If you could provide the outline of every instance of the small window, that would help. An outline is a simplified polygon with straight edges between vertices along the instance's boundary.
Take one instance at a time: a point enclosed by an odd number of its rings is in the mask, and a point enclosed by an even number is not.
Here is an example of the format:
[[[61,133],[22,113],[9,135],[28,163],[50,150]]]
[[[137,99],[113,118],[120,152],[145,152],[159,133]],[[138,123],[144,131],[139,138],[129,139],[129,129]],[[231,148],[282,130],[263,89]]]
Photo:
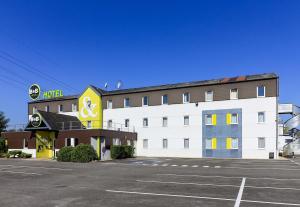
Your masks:
[[[162,98],[162,104],[164,105],[168,104],[168,95],[163,95]]]
[[[258,149],[265,149],[265,138],[261,137],[259,138],[258,139]]]
[[[162,125],[163,127],[167,127],[168,125],[168,118],[167,117],[163,117],[163,121]]]
[[[189,140],[190,139],[186,138],[184,140],[184,149],[189,149]]]
[[[233,100],[238,99],[238,89],[236,88],[232,89],[230,91],[230,99]]]
[[[206,149],[212,149],[212,139],[206,139]]]
[[[28,142],[27,138],[24,138],[23,141],[23,148],[27,149],[28,147]]]
[[[184,116],[184,125],[187,126],[189,125],[189,116]]]
[[[148,106],[149,105],[149,101],[148,98],[149,100],[148,96],[144,96],[142,99],[142,105],[144,106]]]
[[[148,127],[148,118],[143,118],[143,127]]]
[[[71,146],[71,138],[66,138],[65,141],[65,146]]]
[[[76,112],[77,110],[77,104],[74,104],[73,102],[72,107],[72,112]]]
[[[87,127],[88,129],[92,128],[92,122],[91,121],[87,121]]]
[[[112,100],[108,100],[107,103],[107,109],[112,109]]]
[[[212,115],[211,114],[207,114],[206,116],[205,114],[205,124],[208,125],[212,125]]]
[[[63,105],[58,105],[58,112],[63,112]]]
[[[107,122],[108,126],[109,129],[112,128],[113,123],[112,120],[108,120],[108,124]]]
[[[183,96],[183,103],[189,103],[190,101],[190,94],[188,93],[184,93]]]
[[[167,139],[163,139],[163,149],[167,149],[168,147],[168,140]]]
[[[131,140],[127,140],[127,146],[131,146]]]
[[[232,138],[231,143],[231,149],[238,149],[238,138]]]
[[[265,86],[258,86],[257,89],[257,97],[265,97]]]
[[[33,114],[37,113],[37,107],[34,106],[33,109]]]
[[[125,98],[124,101],[124,107],[130,107],[130,102],[129,98]]]
[[[258,123],[265,123],[265,112],[258,112]]]
[[[238,114],[236,113],[232,113],[231,116],[231,124],[238,124]]]
[[[69,146],[74,147],[78,145],[79,143],[78,138],[66,138],[65,141],[65,146]]]
[[[48,112],[50,111],[50,108],[48,104],[46,107],[45,105],[45,111]]]
[[[143,139],[143,149],[148,149],[148,139]]]
[[[113,145],[114,145],[118,146],[121,145],[120,139],[118,138],[113,138]]]
[[[213,101],[213,91],[206,91],[205,94],[205,101],[208,102]]]
[[[129,127],[129,119],[125,119],[125,126],[126,128]]]

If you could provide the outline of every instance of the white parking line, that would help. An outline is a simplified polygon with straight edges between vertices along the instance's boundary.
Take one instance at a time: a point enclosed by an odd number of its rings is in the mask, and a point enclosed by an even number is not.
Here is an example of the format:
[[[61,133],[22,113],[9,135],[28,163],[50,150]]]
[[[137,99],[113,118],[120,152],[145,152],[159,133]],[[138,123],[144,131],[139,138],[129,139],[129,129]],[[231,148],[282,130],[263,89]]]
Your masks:
[[[194,166],[191,166],[195,168],[200,166],[196,165],[193,165]]]
[[[217,176],[219,175],[211,176],[203,175],[187,174],[157,174],[155,175],[164,176],[169,176],[186,177],[195,177],[212,178],[217,178],[234,179],[241,179],[244,177],[232,176]],[[247,177],[248,181],[249,179],[260,180],[291,180],[300,181],[300,179],[296,178],[279,178],[263,177]]]
[[[27,166],[11,165],[0,165],[0,167],[3,166],[15,168],[37,168],[41,169],[54,170],[70,171],[74,170],[72,169],[60,168],[50,167],[52,168],[48,167],[34,166]]]
[[[238,185],[229,185],[223,184],[225,185],[217,184],[201,183],[193,183],[177,182],[172,182],[164,181],[148,180],[136,180],[136,182],[148,183],[152,183],[167,184],[185,185],[189,185],[204,186],[208,186],[225,187],[235,187],[240,188],[240,186]]]
[[[172,166],[175,167],[179,165],[174,164],[170,166]]]
[[[214,200],[231,201],[235,201],[235,199],[224,198],[212,197],[195,196],[187,195],[182,195],[170,194],[152,193],[143,192],[127,191],[110,190],[106,190],[106,192],[116,193],[131,194],[142,195],[159,196],[172,197],[189,198],[201,199]]]
[[[224,169],[239,169],[254,170],[276,170],[291,171],[300,171],[300,168],[296,169],[292,169],[280,168],[257,168],[241,167],[221,167]]]
[[[188,165],[181,165],[181,167],[188,167]]]
[[[242,197],[245,184],[245,182],[246,178],[243,178],[241,184],[238,194],[234,207],[239,207],[240,205],[241,199]]]
[[[5,173],[18,174],[33,175],[41,175],[43,174],[35,173],[22,172],[16,171],[0,171],[0,173]]]
[[[155,193],[143,192],[129,191],[125,191],[113,190],[107,189],[106,192],[124,194],[145,195],[152,196],[174,197],[183,198],[185,198],[201,199],[208,200],[216,200],[227,201],[231,201],[235,202],[236,200],[237,199],[225,198],[212,197],[198,196],[187,195],[169,194]],[[300,206],[300,204],[292,203],[287,203],[275,202],[265,201],[247,200],[241,200],[241,202],[253,203],[268,204],[278,205],[289,206]]]

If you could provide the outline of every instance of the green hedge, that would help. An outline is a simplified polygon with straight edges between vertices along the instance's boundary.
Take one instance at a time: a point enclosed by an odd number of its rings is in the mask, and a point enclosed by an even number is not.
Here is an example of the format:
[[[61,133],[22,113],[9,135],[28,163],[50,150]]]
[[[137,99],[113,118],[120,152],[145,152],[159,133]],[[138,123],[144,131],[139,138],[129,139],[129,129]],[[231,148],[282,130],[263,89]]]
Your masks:
[[[132,158],[134,155],[134,147],[132,146],[122,145],[118,146],[114,145],[112,146],[111,147],[111,158],[114,159],[119,159]]]
[[[74,148],[72,147],[64,147],[60,149],[57,155],[57,161],[64,162],[70,162],[71,160],[71,155]]]
[[[9,151],[8,153],[9,157],[16,158],[17,157],[21,157],[19,156],[23,153],[22,152],[21,150],[12,150],[14,151]]]
[[[88,162],[95,160],[97,160],[97,156],[96,152],[92,146],[90,145],[82,144],[80,144],[75,147],[64,147],[59,150],[57,157],[57,161],[64,162],[79,162],[83,163]]]
[[[14,151],[10,151],[7,153],[1,153],[0,158],[1,156],[3,159],[4,155],[6,158],[31,158],[32,156],[32,154],[27,153],[23,152],[20,150],[12,150]]]

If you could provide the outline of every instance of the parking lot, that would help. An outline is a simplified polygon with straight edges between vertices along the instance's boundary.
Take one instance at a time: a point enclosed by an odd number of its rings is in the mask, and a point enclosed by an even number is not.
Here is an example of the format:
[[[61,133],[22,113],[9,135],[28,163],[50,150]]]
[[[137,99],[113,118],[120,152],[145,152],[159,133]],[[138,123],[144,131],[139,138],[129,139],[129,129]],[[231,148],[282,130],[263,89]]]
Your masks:
[[[279,160],[211,159],[146,158],[138,158],[119,161],[103,162],[96,162],[84,164],[74,163],[59,163],[55,161],[21,160],[0,160],[0,181],[1,185],[0,198],[0,206],[55,206],[59,207],[66,206],[99,206],[103,207],[124,206],[179,206],[296,206],[300,206],[300,160]]]

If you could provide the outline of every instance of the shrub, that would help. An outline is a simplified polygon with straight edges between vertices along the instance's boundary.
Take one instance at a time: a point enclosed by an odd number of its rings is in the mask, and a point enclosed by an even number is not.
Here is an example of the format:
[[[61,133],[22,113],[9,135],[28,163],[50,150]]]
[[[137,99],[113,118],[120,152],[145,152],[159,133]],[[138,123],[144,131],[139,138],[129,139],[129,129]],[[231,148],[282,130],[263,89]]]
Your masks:
[[[71,161],[74,162],[79,162],[83,163],[92,161],[97,159],[97,155],[96,152],[92,146],[87,144],[78,144],[74,149],[71,154]]]
[[[7,151],[7,147],[5,143],[5,139],[4,138],[0,138],[0,153],[6,153]]]
[[[65,147],[64,147],[60,149],[57,155],[57,161],[64,162],[69,162],[71,161],[72,151],[75,149],[72,147],[67,147],[69,146]]]
[[[113,145],[112,147],[111,145],[111,158],[113,159],[117,159],[132,158],[134,155],[134,148],[133,146],[129,146],[125,145],[117,146]]]
[[[20,155],[20,158],[31,158],[32,156],[32,154],[22,152]]]
[[[12,150],[14,151],[9,151],[8,154],[11,155],[9,156],[13,158],[20,157],[20,156],[22,153],[22,151],[20,150]]]
[[[7,153],[0,153],[0,158],[6,158],[7,157]]]

